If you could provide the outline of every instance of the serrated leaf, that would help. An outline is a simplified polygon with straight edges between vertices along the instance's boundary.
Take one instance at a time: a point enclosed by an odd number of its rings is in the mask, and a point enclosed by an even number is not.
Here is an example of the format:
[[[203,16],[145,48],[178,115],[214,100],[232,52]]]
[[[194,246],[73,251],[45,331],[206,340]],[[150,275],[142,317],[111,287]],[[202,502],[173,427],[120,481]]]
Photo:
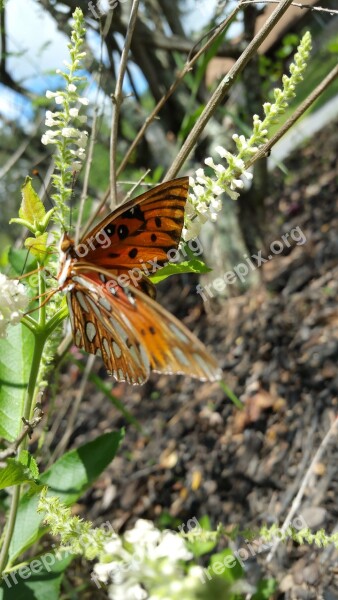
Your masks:
[[[179,274],[188,273],[196,273],[198,274],[210,272],[212,270],[206,265],[201,261],[197,259],[193,259],[188,261],[184,261],[178,264],[174,263],[171,263],[161,268],[157,273],[150,276],[151,281],[156,284],[164,280],[170,276]]]
[[[65,454],[49,469],[41,475],[40,484],[48,486],[48,495],[58,496],[65,505],[72,505],[103,471],[113,459],[124,434],[122,431],[103,434],[95,440]],[[37,512],[38,498],[36,493],[27,492],[20,500],[15,526],[9,551],[11,564],[22,553],[42,536],[45,530],[42,526],[43,516]]]
[[[14,326],[9,326],[7,330],[7,338],[0,340],[0,436],[9,441],[14,441],[18,436],[22,428],[22,423],[21,419],[27,386],[30,372],[34,346],[34,336],[25,326],[19,324]]]
[[[0,600],[46,600],[59,600],[60,596],[60,589],[65,570],[74,558],[74,556],[62,555],[59,559],[53,553],[49,553],[33,559],[28,564],[21,567],[16,571],[4,575],[3,581],[0,588]]]
[[[27,177],[24,184],[21,189],[22,189],[22,202],[19,211],[19,217],[24,220],[31,224],[30,230],[34,231],[38,228],[38,224],[44,220],[46,213],[44,206],[42,202],[32,186],[32,178]]]
[[[37,261],[43,262],[46,257],[47,243],[48,233],[46,232],[34,238],[30,237],[26,238],[24,244],[26,248],[30,250],[30,252],[39,260]]]

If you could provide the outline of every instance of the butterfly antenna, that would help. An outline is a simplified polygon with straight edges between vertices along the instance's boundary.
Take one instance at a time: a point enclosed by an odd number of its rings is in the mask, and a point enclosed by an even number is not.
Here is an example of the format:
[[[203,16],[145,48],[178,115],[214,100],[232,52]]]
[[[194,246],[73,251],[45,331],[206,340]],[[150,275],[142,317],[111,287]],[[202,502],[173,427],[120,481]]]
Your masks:
[[[34,300],[40,298],[44,295],[46,295],[46,297],[42,303],[39,306],[32,309],[26,312],[25,311],[25,315],[29,314],[37,310],[47,304],[47,303],[53,295],[59,291],[59,289],[58,288],[54,289],[54,290],[46,292],[45,293],[35,297],[31,300]]]
[[[25,271],[25,270],[27,263],[30,251],[28,248],[25,259],[24,264],[21,271],[21,277],[22,277]]]

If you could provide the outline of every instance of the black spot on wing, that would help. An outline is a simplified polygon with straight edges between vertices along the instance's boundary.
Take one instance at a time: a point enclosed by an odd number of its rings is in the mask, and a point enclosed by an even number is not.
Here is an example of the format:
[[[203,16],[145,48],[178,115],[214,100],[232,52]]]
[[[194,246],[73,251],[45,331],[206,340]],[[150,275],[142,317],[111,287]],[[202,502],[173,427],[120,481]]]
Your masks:
[[[138,219],[142,221],[143,221],[144,218],[142,210],[138,204],[127,211],[123,213],[122,212],[121,218],[124,219]]]
[[[118,227],[117,233],[120,240],[123,240],[127,238],[129,234],[129,230],[127,226],[123,224]]]
[[[113,236],[115,234],[116,226],[115,224],[109,224],[102,230],[109,236]]]

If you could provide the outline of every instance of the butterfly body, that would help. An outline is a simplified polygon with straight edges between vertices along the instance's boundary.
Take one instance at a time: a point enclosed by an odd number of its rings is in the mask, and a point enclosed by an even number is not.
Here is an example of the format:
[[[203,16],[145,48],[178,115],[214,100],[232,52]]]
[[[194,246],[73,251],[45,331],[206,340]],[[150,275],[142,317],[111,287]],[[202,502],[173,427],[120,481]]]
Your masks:
[[[188,191],[188,178],[182,178],[160,185],[113,211],[77,244],[65,234],[61,244],[60,268],[58,277],[59,289],[66,292],[75,344],[90,353],[101,356],[108,371],[119,381],[126,381],[133,384],[143,384],[148,378],[151,370],[162,373],[176,373],[185,374],[205,380],[215,380],[221,378],[221,373],[214,359],[198,339],[174,317],[155,302],[155,287],[148,278],[152,268],[159,268],[168,262],[168,253],[173,249],[177,250],[183,225],[184,209]]]

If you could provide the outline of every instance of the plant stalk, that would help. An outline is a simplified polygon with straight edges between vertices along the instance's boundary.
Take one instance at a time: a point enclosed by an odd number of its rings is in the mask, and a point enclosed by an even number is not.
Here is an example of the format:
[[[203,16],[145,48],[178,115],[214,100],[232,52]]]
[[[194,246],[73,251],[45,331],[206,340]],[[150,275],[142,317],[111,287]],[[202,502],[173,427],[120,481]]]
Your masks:
[[[42,304],[39,309],[38,328],[34,333],[34,348],[30,373],[23,410],[22,419],[26,421],[30,420],[32,416],[34,408],[34,402],[36,394],[36,386],[38,378],[41,360],[45,344],[48,334],[46,330],[46,307]],[[21,485],[17,485],[14,489],[8,518],[7,527],[4,537],[0,555],[0,577],[7,565],[8,553],[14,530],[17,514],[21,490]],[[45,292],[45,280],[39,271],[39,293],[42,294]],[[17,450],[26,449],[28,444],[28,436],[25,436]]]

